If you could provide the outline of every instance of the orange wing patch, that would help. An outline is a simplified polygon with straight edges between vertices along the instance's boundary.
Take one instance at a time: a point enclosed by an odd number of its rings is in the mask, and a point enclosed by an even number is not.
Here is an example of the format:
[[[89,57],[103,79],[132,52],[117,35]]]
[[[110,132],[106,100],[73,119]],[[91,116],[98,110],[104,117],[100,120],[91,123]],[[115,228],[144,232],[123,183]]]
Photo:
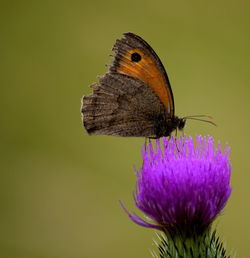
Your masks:
[[[140,49],[134,49],[126,51],[125,55],[123,55],[119,61],[119,65],[116,71],[123,74],[140,79],[148,85],[157,95],[165,106],[167,110],[170,114],[173,112],[173,108],[171,99],[171,94],[166,86],[166,82],[160,70],[158,69],[157,64],[154,59],[147,55]]]

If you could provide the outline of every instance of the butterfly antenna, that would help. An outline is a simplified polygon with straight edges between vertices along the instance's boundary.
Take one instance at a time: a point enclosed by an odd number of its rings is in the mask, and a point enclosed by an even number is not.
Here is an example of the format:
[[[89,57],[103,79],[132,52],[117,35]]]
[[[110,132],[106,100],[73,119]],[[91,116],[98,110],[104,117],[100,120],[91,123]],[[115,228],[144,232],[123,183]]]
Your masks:
[[[200,118],[204,117],[209,119],[213,119],[214,118],[210,115],[191,115],[193,116],[189,116],[183,117],[183,119],[187,119],[196,120],[209,123],[215,126],[216,126],[218,125],[213,122],[209,120],[201,119]]]
[[[201,117],[205,117],[210,119],[214,119],[213,118],[211,115],[193,115],[189,116],[183,117],[184,119],[191,118]]]
[[[206,120],[192,117],[187,117],[189,118],[184,118],[187,119],[196,120],[209,123],[215,126],[217,126],[217,124],[209,120]]]

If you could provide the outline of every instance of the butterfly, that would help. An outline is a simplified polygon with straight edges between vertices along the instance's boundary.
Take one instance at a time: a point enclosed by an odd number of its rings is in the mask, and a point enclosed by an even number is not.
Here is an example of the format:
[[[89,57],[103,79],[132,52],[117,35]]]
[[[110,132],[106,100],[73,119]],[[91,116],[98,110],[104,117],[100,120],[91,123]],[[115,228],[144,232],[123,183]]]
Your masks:
[[[137,35],[129,32],[124,34],[123,38],[117,40],[112,49],[115,53],[113,62],[107,73],[99,78],[99,82],[92,84],[93,94],[89,95],[83,96],[81,109],[83,124],[89,135],[106,135],[128,137],[138,137],[157,138],[170,136],[173,131],[178,129],[182,130],[185,125],[187,117],[181,118],[175,116],[174,98],[168,77],[163,65],[156,53],[147,42]]]

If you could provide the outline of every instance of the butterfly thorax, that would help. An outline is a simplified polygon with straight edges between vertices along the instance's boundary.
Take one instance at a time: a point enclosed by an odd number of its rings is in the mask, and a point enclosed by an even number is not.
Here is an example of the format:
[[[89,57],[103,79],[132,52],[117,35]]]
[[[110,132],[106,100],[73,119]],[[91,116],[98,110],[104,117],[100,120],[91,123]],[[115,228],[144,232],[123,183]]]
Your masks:
[[[176,116],[172,116],[172,117],[165,115],[162,114],[158,116],[155,121],[156,121],[155,133],[156,137],[154,138],[166,137],[170,136],[173,131],[177,129],[179,130],[183,130],[186,120],[182,118],[180,118]]]

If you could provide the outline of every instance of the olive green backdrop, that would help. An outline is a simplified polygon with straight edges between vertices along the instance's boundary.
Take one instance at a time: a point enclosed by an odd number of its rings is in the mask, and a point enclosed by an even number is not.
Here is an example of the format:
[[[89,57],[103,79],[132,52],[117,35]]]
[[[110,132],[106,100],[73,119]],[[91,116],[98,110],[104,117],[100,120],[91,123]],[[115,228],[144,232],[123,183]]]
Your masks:
[[[167,70],[174,94],[177,115],[212,114],[219,127],[194,121],[187,121],[185,133],[193,136],[197,134],[210,135],[223,143],[228,142],[231,147],[231,158],[233,166],[232,182],[233,193],[222,215],[216,221],[219,235],[225,240],[227,248],[240,257],[249,257],[250,201],[249,127],[250,61],[249,2],[244,0],[178,1],[161,0],[151,1],[145,0],[109,1],[2,1],[0,6],[1,34],[0,42],[1,84],[0,105],[1,161],[0,196],[1,200],[0,223],[0,258],[47,258],[144,257],[151,257],[150,250],[154,249],[152,238],[156,237],[155,231],[137,226],[130,221],[118,203],[121,198],[130,211],[135,211],[132,198],[135,181],[133,166],[141,166],[140,150],[145,139],[107,137],[101,136],[89,137],[82,128],[80,112],[80,102],[82,95],[92,92],[88,86],[106,71],[105,64],[109,63],[112,44],[125,32],[131,31],[140,35],[150,43],[159,55]]]

